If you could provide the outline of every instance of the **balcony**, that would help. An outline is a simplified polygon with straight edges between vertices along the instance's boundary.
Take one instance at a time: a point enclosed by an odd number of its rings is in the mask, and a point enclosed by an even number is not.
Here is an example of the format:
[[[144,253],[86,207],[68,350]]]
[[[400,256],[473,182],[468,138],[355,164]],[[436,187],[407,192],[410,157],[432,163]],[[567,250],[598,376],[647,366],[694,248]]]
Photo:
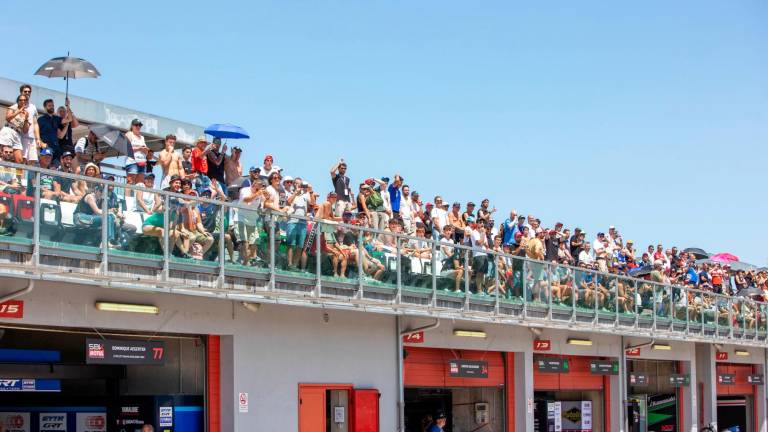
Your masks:
[[[158,209],[154,216],[136,210],[135,195],[151,191],[104,180],[2,162],[0,172],[17,174],[19,185],[0,192],[0,276],[209,297],[250,302],[267,302],[303,306],[353,309],[361,311],[436,317],[657,338],[761,346],[768,344],[768,304],[745,298],[728,296],[575,267],[561,265],[351,225],[255,210],[247,206],[156,190]],[[45,189],[53,182],[77,184],[85,190],[103,189],[115,194],[98,202],[103,215],[120,211],[122,224],[100,223],[78,214],[78,205],[54,197]],[[179,234],[193,207],[199,209],[206,235],[196,233],[196,242]],[[332,245],[334,237],[341,244],[347,267],[342,276],[334,276]],[[301,246],[291,247],[289,243],[299,244],[303,226],[313,243],[306,251],[306,265],[302,269]],[[233,238],[253,245],[253,257],[245,261],[241,252],[233,251]],[[186,241],[199,244],[180,255]],[[144,234],[143,225],[154,226],[154,236]],[[134,190],[133,199],[123,196],[126,189]],[[473,271],[485,261],[485,272]],[[289,251],[293,254],[293,266],[288,267]],[[249,224],[243,231],[236,221]]]

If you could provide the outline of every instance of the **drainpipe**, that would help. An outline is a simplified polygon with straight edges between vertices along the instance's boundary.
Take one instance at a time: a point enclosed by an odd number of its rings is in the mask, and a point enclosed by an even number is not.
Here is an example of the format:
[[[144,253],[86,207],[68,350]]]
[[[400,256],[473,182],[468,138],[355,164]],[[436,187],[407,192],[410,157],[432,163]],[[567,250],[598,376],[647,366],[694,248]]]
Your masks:
[[[643,348],[649,346],[653,345],[655,343],[655,339],[652,339],[651,341],[643,343],[636,345],[623,347],[624,352],[626,352],[626,350]],[[623,342],[623,336],[622,339],[622,346],[624,345]]]
[[[8,301],[31,292],[34,288],[35,284],[35,280],[29,280],[27,287],[22,289],[5,295],[0,298],[0,303]]]

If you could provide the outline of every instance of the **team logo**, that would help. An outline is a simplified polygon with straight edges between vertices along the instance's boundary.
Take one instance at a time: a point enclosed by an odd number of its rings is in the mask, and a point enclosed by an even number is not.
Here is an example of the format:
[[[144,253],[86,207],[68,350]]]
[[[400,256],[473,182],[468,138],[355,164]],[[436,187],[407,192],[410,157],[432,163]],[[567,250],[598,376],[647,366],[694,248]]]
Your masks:
[[[89,416],[87,417],[86,418],[85,423],[88,428],[97,429],[104,429],[105,424],[105,420],[103,416]]]
[[[562,412],[562,416],[567,419],[573,423],[579,423],[581,420],[582,415],[580,410],[575,407],[563,413]]]
[[[105,356],[105,352],[104,345],[100,343],[88,343],[88,358],[99,358],[103,359]]]

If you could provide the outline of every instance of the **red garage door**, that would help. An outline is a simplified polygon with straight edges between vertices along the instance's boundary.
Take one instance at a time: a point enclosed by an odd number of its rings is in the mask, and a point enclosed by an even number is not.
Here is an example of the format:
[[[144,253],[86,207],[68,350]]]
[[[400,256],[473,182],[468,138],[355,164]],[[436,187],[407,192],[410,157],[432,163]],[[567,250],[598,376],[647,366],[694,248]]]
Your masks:
[[[504,365],[501,353],[497,352],[427,348],[407,347],[405,351],[404,368],[404,385],[410,387],[491,387],[504,385]],[[488,378],[455,378],[449,376],[448,363],[452,359],[479,360],[488,362]]]

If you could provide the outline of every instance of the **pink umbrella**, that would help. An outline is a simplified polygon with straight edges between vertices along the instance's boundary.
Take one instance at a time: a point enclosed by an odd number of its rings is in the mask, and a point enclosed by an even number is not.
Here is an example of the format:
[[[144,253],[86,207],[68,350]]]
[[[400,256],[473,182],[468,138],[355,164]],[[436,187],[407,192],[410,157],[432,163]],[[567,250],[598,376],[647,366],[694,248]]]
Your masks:
[[[738,257],[732,254],[728,253],[719,253],[713,255],[709,257],[710,260],[723,263],[734,262],[740,261]]]

